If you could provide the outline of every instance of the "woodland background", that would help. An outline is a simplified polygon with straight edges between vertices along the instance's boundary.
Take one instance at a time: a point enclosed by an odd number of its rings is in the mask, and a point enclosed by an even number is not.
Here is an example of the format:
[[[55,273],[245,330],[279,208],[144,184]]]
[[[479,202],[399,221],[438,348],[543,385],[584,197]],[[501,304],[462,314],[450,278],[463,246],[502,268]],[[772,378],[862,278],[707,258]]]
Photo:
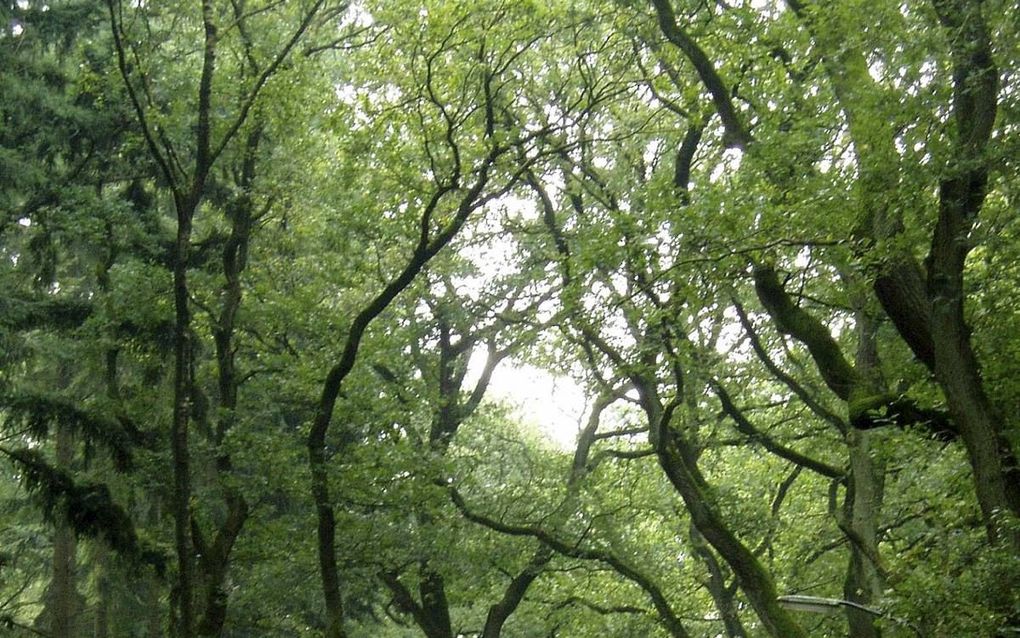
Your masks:
[[[1008,636],[1020,632],[1020,261],[1020,11],[1010,0],[474,0],[132,0],[4,0],[0,12],[0,620],[5,635],[103,638],[175,636],[475,637]],[[574,451],[557,447],[505,403],[485,397],[494,369],[526,364],[574,381],[589,397]],[[819,615],[789,610],[777,599],[792,594],[840,599],[838,613]]]

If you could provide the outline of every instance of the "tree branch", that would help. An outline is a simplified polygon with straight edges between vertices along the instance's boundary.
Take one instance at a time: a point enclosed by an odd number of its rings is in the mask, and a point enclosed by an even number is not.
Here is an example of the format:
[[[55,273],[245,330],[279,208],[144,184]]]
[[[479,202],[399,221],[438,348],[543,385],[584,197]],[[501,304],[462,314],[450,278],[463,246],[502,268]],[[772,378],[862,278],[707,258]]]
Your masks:
[[[668,40],[680,49],[693,65],[703,84],[708,91],[723,124],[725,132],[724,139],[726,146],[745,149],[754,141],[742,122],[731,99],[730,94],[712,63],[700,47],[679,25],[670,0],[652,0],[661,30]]]
[[[777,442],[768,435],[756,428],[753,424],[735,404],[729,394],[718,380],[713,379],[710,384],[718,397],[724,410],[734,423],[739,431],[749,437],[752,443],[759,443],[768,451],[797,465],[811,470],[830,479],[845,480],[845,471],[810,457]]]

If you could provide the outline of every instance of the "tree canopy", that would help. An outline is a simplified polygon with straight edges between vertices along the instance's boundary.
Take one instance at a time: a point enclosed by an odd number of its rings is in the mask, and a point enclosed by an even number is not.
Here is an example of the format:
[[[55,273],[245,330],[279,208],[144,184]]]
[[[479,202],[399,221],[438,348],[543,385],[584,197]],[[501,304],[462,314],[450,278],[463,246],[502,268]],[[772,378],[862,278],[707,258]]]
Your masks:
[[[308,636],[335,638],[755,637],[1008,636],[1020,631],[1020,310],[1020,164],[1020,15],[1006,0],[604,0],[397,1],[393,0],[8,0],[0,4],[0,376],[0,625],[7,634],[58,638]],[[581,418],[554,426],[577,434],[568,450],[516,407],[506,380],[532,374],[579,391]]]

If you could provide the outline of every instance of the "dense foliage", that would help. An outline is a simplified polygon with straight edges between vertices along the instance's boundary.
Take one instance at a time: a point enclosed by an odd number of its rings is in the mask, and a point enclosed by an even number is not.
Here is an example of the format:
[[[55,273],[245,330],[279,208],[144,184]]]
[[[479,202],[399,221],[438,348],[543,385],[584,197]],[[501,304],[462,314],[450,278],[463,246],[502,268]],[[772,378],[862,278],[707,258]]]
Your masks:
[[[1008,0],[604,0],[422,0],[6,0],[0,4],[0,357],[0,625],[5,635],[111,638],[143,636],[511,637],[1008,636],[1020,632],[1020,311],[1016,304],[1020,250],[1020,15]],[[565,406],[513,406],[507,380],[531,375],[586,396],[568,451],[522,414]]]

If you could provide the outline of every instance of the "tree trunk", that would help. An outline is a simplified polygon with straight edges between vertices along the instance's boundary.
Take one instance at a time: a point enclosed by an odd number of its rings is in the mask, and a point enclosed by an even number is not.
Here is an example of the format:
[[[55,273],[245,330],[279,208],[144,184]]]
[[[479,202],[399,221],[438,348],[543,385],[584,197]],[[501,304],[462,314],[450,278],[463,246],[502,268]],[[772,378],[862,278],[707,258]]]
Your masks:
[[[843,593],[845,599],[870,608],[882,597],[883,581],[878,561],[878,518],[881,507],[884,482],[882,477],[883,469],[871,455],[874,432],[868,431],[850,430],[846,436],[850,455],[850,472],[841,526],[850,538],[850,553]],[[880,638],[881,632],[875,623],[876,615],[848,606],[846,610],[851,638]]]
[[[109,551],[104,543],[100,542],[96,544],[95,568],[97,572],[97,592],[97,598],[94,609],[93,638],[109,638],[109,614],[112,601],[110,576]]]
[[[200,621],[197,628],[197,636],[221,636],[226,618],[228,605],[227,580],[232,549],[249,514],[247,502],[239,493],[232,491],[227,495],[227,517],[219,528],[215,539],[211,546],[201,547],[196,543],[200,553],[199,570],[203,586],[203,607]]]
[[[744,638],[748,635],[740,619],[735,598],[735,586],[731,589],[727,585],[725,576],[717,558],[704,538],[693,524],[689,526],[689,533],[694,551],[702,560],[708,570],[709,576],[706,586],[722,619],[727,638]]]
[[[149,576],[145,579],[144,590],[145,588],[144,601],[148,614],[146,622],[145,634],[146,638],[164,638],[163,623],[163,618],[162,614],[164,609],[163,605],[161,604],[160,587],[159,581],[153,576]]]
[[[38,623],[47,628],[50,636],[72,638],[77,636],[77,625],[81,604],[81,600],[76,587],[76,539],[72,527],[66,522],[64,517],[57,517],[54,526],[52,575],[50,584],[46,593],[45,606]],[[73,461],[74,451],[73,435],[62,425],[57,427],[55,439],[56,455],[56,467],[67,470]]]
[[[940,215],[932,245],[927,291],[932,301],[931,325],[935,348],[935,376],[944,392],[950,413],[958,425],[973,471],[976,492],[990,540],[994,543],[1003,541],[1003,515],[1020,516],[1020,468],[1005,433],[1001,415],[997,414],[984,391],[979,366],[970,342],[970,332],[964,317],[963,268],[969,247],[967,235],[969,230],[967,202],[983,193],[983,184],[972,183],[978,177],[967,175],[947,180],[942,185]],[[1010,540],[1020,550],[1020,537],[1014,533]]]
[[[422,606],[428,617],[428,625],[431,629],[430,638],[453,638],[453,633],[448,601],[445,588],[445,582],[441,574],[430,566],[429,561],[423,561],[420,568],[419,591]]]
[[[806,634],[789,613],[778,604],[778,596],[773,579],[750,550],[733,534],[716,508],[712,505],[706,492],[707,484],[695,465],[696,454],[680,433],[671,427],[669,414],[662,408],[655,387],[646,380],[634,379],[641,396],[641,402],[649,422],[651,443],[656,449],[659,463],[670,482],[684,501],[693,525],[731,568],[739,582],[744,593],[768,634],[780,638],[808,638]]]
[[[217,450],[214,471],[224,493],[226,515],[216,530],[212,545],[207,545],[197,524],[193,524],[192,540],[200,556],[198,567],[202,591],[201,612],[198,616],[197,634],[201,636],[221,636],[226,618],[229,599],[226,586],[233,548],[249,515],[248,504],[242,492],[228,482],[233,469],[231,457],[222,450],[226,436],[236,423],[240,382],[236,361],[236,322],[243,298],[242,275],[246,268],[252,228],[256,215],[251,194],[256,179],[257,155],[262,136],[262,122],[256,118],[253,129],[246,135],[241,170],[236,182],[241,194],[223,203],[226,215],[231,225],[231,232],[222,253],[223,284],[220,297],[222,301],[213,331],[217,371],[218,401],[217,419],[211,442]]]
[[[461,196],[453,218],[438,232],[431,231],[427,222],[446,194],[454,190],[450,185],[438,186],[422,213],[422,231],[411,255],[400,272],[387,282],[384,288],[361,309],[351,323],[339,360],[327,374],[306,443],[310,473],[311,492],[317,515],[317,552],[327,620],[326,638],[347,638],[343,626],[343,607],[340,576],[336,556],[336,521],[330,491],[327,461],[327,436],[332,422],[333,412],[345,380],[355,367],[362,341],[370,325],[406,289],[415,281],[431,260],[451,242],[480,204],[479,200],[490,179],[489,170],[502,152],[496,148],[485,159],[472,186]]]
[[[311,490],[316,508],[318,521],[317,532],[319,568],[324,597],[326,621],[325,638],[347,638],[343,626],[344,614],[338,563],[335,554],[335,518],[328,487],[328,469],[326,465],[325,442],[325,427],[323,427],[321,438],[313,433],[309,438],[308,452],[311,475]]]
[[[987,194],[988,167],[985,153],[994,128],[998,104],[999,76],[992,50],[991,37],[982,14],[980,0],[936,0],[932,3],[944,29],[953,61],[953,93],[952,116],[955,126],[954,151],[939,187],[939,213],[928,258],[927,293],[932,305],[931,330],[935,346],[934,373],[946,396],[950,412],[959,425],[974,473],[975,487],[991,542],[1009,541],[1020,551],[1020,532],[1006,532],[1007,516],[1020,517],[1020,470],[1002,415],[993,407],[985,393],[964,312],[965,295],[964,276],[966,258],[972,246],[971,233]]]
[[[482,638],[500,638],[506,622],[523,600],[528,589],[552,558],[553,552],[547,545],[539,545],[528,564],[515,576],[505,590],[499,602],[490,606],[487,615],[483,631]]]
[[[730,566],[741,583],[741,587],[769,635],[779,638],[808,638],[806,634],[789,613],[778,604],[778,595],[772,578],[747,547],[743,545],[726,525],[720,514],[709,503],[701,484],[700,475],[686,466],[683,457],[682,445],[675,442],[677,434],[671,432],[659,455],[660,464],[672,484],[684,500],[693,523],[705,538]]]
[[[171,444],[173,463],[173,490],[174,534],[178,570],[175,597],[177,609],[174,631],[177,638],[191,638],[194,625],[193,602],[193,553],[191,541],[191,512],[190,508],[191,488],[189,437],[192,353],[187,265],[190,251],[190,238],[195,204],[180,202],[178,206],[178,223],[173,278],[175,309],[174,350],[174,399],[171,429]]]

